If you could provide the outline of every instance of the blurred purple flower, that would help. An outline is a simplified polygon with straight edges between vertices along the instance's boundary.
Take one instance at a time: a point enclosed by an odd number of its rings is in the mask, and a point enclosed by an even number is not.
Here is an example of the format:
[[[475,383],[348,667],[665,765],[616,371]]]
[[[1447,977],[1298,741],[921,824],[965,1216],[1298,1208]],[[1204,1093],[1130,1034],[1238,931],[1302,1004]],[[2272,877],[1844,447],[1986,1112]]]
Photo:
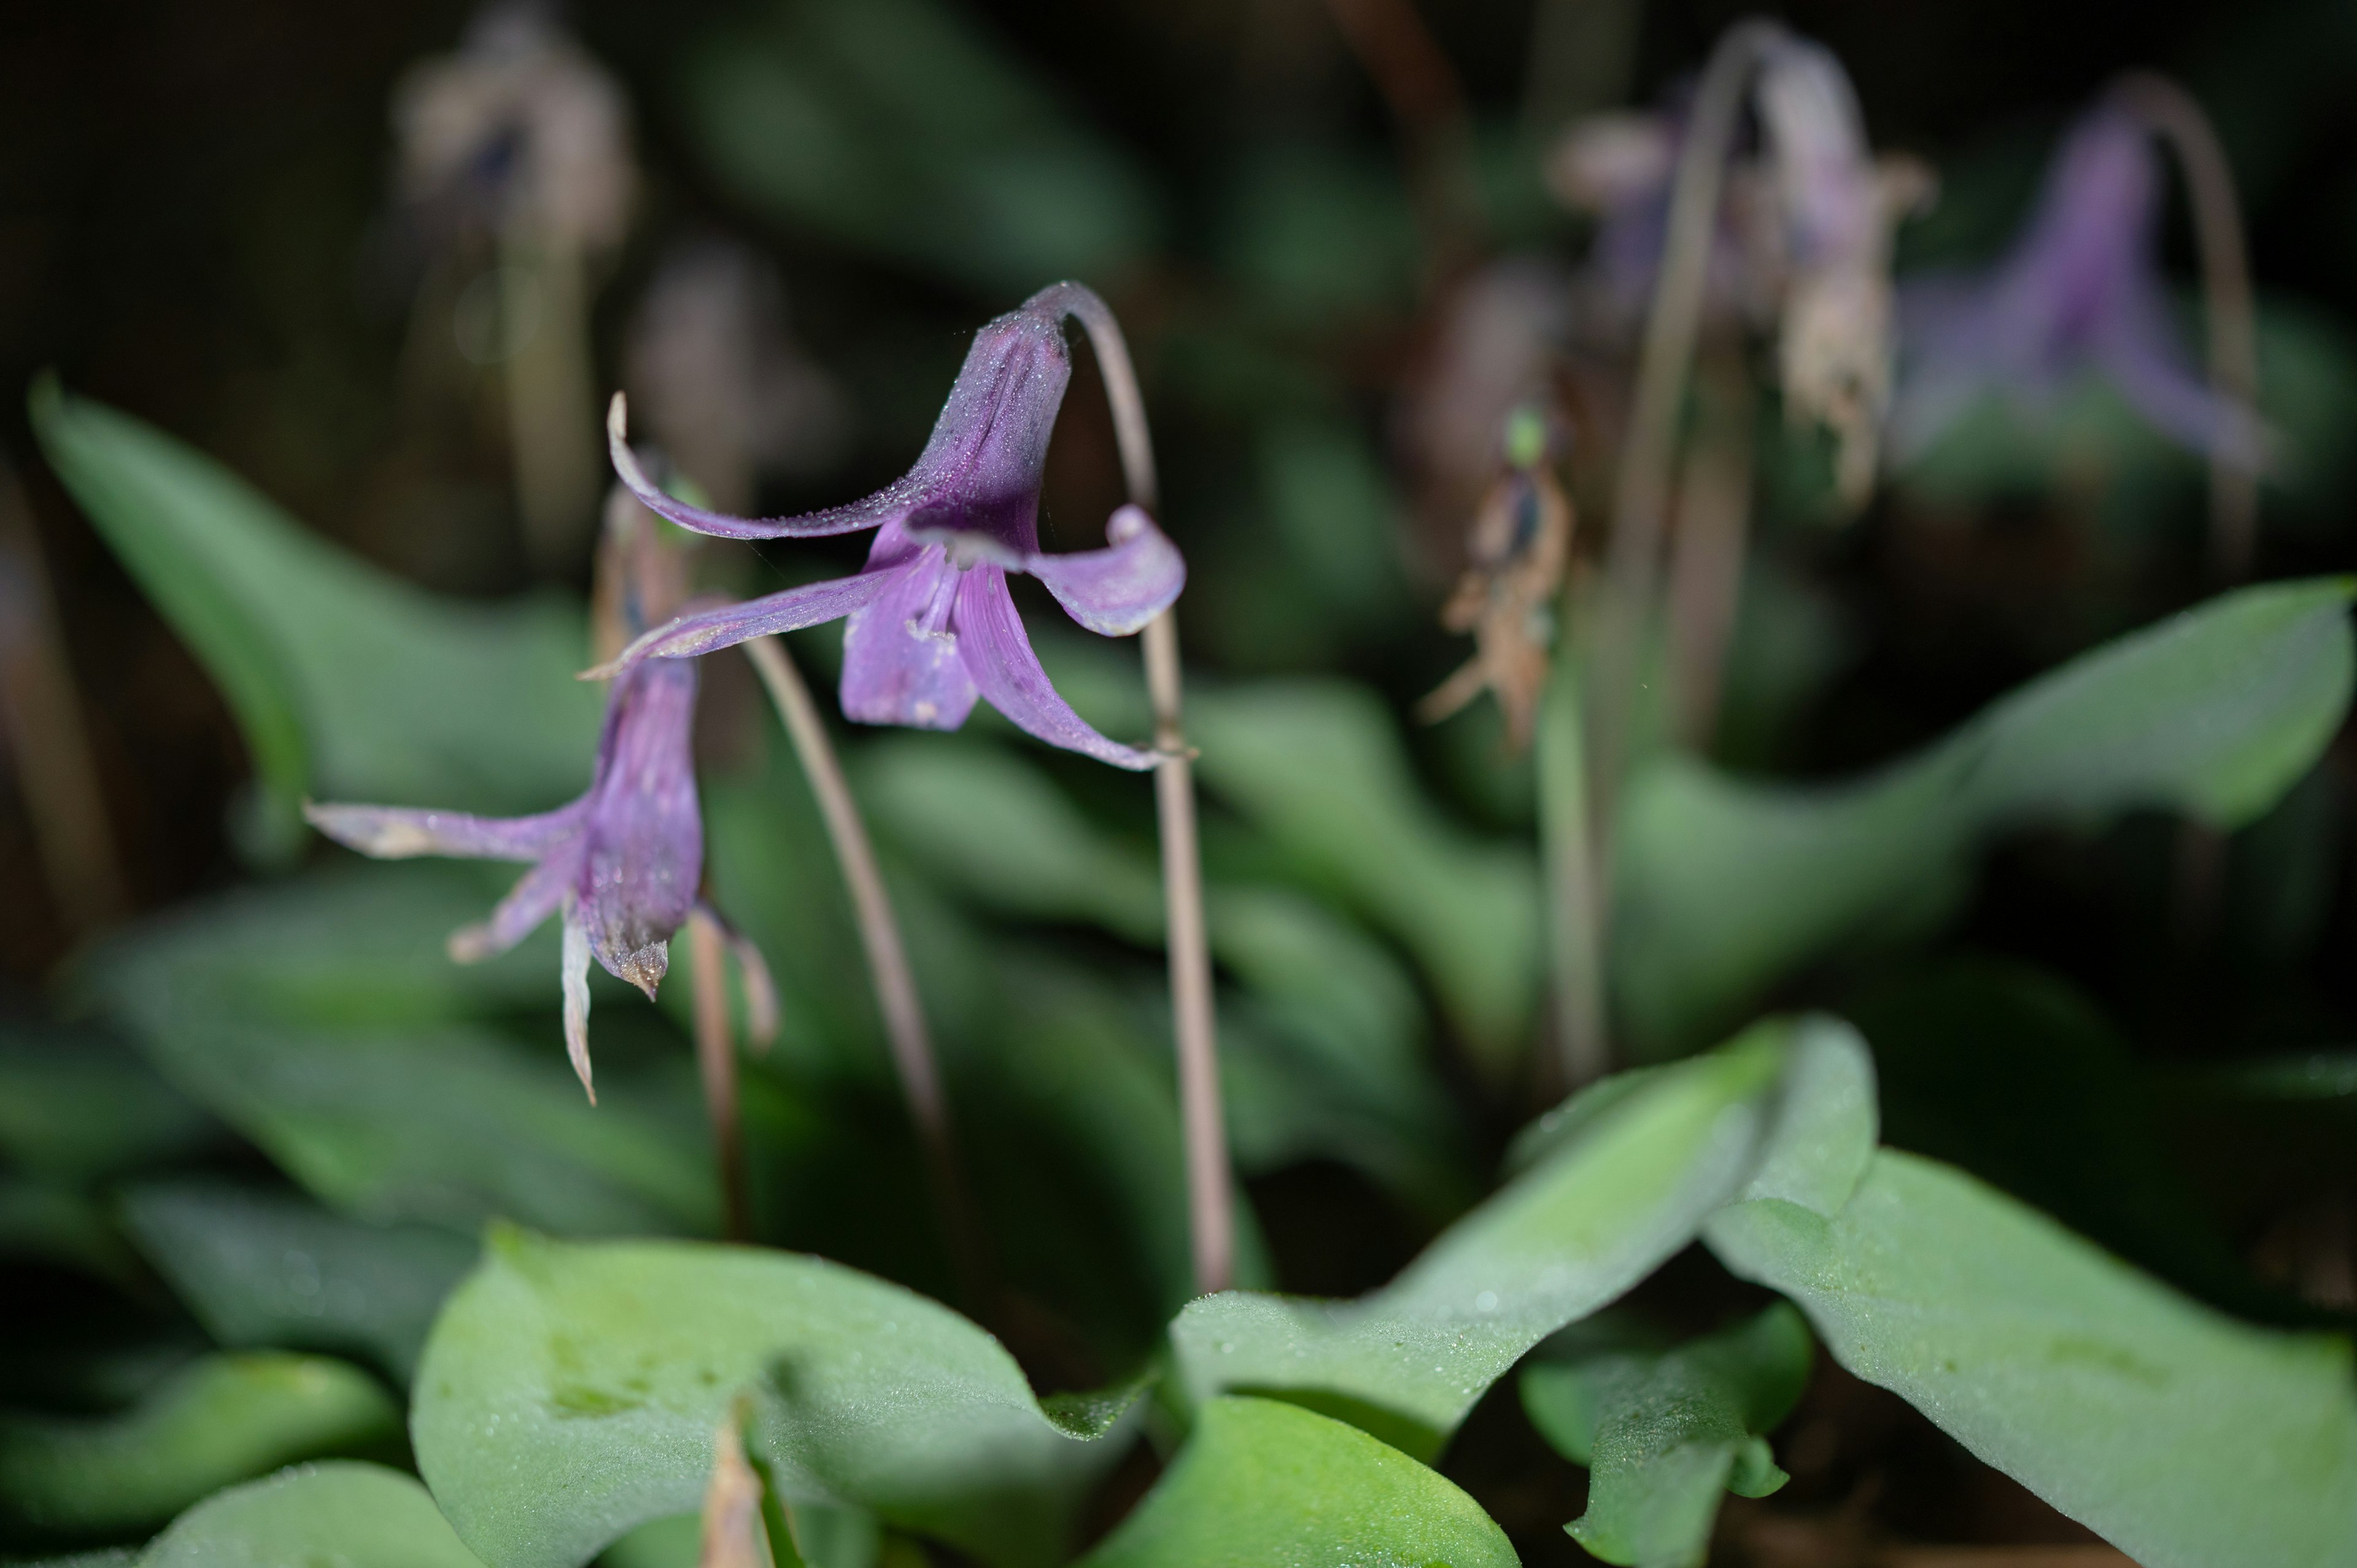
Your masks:
[[[1045,451],[1071,369],[1061,320],[1080,287],[1058,284],[981,328],[918,463],[902,479],[860,502],[790,519],[748,520],[686,505],[650,481],[627,444],[624,401],[616,397],[608,422],[615,468],[646,507],[688,530],[733,539],[806,538],[879,528],[863,572],[677,619],[649,633],[594,674],[627,673],[651,659],[687,659],[756,638],[849,617],[840,698],[845,716],[859,722],[955,730],[981,697],[1034,736],[1128,769],[1152,768],[1156,753],[1111,741],[1081,719],[1054,690],[1035,655],[1005,582],[1008,570],[1037,576],[1077,622],[1104,636],[1134,634],[1175,600],[1185,581],[1183,559],[1142,510],[1125,505],[1108,521],[1106,549],[1043,554],[1036,532]]]
[[[2159,161],[2144,125],[2119,107],[2105,103],[2080,118],[2050,166],[2039,205],[2010,252],[1984,275],[1932,275],[1907,283],[1901,293],[1902,372],[1892,416],[1892,441],[1903,458],[1919,455],[1980,398],[1993,392],[2034,406],[2047,403],[2071,381],[2091,372],[2110,382],[2144,418],[2181,445],[2222,460],[2255,468],[2263,463],[2269,438],[2258,420],[2211,391],[2188,360],[2173,328],[2154,250],[2160,196]]]
[[[587,1038],[589,959],[652,997],[667,969],[669,939],[697,908],[704,838],[689,743],[697,678],[692,663],[659,663],[634,670],[617,682],[611,693],[588,792],[555,811],[518,818],[488,818],[446,811],[359,805],[306,805],[307,820],[331,838],[379,859],[436,855],[534,863],[486,921],[454,932],[448,945],[453,959],[469,963],[505,952],[560,909],[564,919],[562,973],[566,1044],[572,1065],[595,1102]],[[759,1036],[773,1011],[766,970],[750,944],[733,937]]]

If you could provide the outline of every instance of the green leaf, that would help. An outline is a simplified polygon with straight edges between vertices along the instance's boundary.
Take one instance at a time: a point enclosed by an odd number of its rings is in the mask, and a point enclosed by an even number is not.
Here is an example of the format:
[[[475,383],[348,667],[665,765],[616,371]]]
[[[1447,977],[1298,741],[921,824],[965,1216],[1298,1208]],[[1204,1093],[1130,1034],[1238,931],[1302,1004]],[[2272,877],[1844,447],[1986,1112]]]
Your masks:
[[[283,855],[299,840],[298,803],[306,795],[480,811],[546,811],[579,792],[588,779],[603,696],[572,677],[587,655],[585,619],[577,606],[541,596],[494,607],[441,598],[407,585],[320,539],[221,465],[149,425],[43,381],[31,397],[33,424],[52,467],[135,577],[219,683],[236,716],[272,806],[265,843]]]
[[[708,32],[685,53],[676,95],[692,141],[726,189],[771,218],[996,298],[1013,296],[1065,275],[1106,280],[1152,251],[1158,221],[1154,196],[1130,161],[1094,136],[1028,71],[1022,61],[963,11],[928,0],[797,0]]]
[[[174,1522],[138,1559],[139,1568],[482,1568],[441,1516],[425,1488],[410,1477],[374,1465],[343,1462],[300,1466],[210,1497]]]
[[[557,1022],[547,1014],[528,1044],[467,1019],[555,999],[554,935],[544,931],[514,955],[480,966],[458,966],[441,949],[448,929],[479,916],[499,885],[471,866],[347,866],[195,906],[107,944],[81,970],[78,990],[113,1015],[170,1082],[265,1151],[296,1181],[329,1206],[369,1220],[425,1219],[470,1230],[492,1213],[565,1231],[705,1231],[716,1229],[718,1204],[693,1076],[680,1058],[639,1074],[608,1057],[600,1065],[604,1104],[591,1108],[565,1063]],[[598,991],[622,1007],[640,1004],[618,984]]]
[[[1779,1198],[1738,1203],[1711,1219],[1705,1238],[1729,1269],[1796,1300],[1835,1359],[1855,1375],[1903,1395],[1967,1448],[2151,1568],[2233,1568],[2255,1563],[2312,1568],[2357,1561],[2357,1396],[2345,1339],[2262,1331],[2196,1305],[1973,1178],[1928,1160],[1885,1149],[1848,1202],[1830,1218]]]
[[[1335,893],[1406,945],[1430,974],[1446,1010],[1484,1069],[1502,1076],[1519,1050],[1538,992],[1541,957],[1540,896],[1535,869],[1525,853],[1474,838],[1441,816],[1421,792],[1410,770],[1394,723],[1373,694],[1340,682],[1287,681],[1209,692],[1191,697],[1187,724],[1206,784],[1272,837],[1308,877]]]
[[[422,1472],[461,1536],[495,1568],[576,1564],[637,1524],[695,1509],[709,1469],[712,1437],[739,1391],[756,1396],[749,1442],[786,1501],[862,1507],[895,1526],[934,1535],[989,1563],[1022,1565],[1059,1561],[1080,1498],[1121,1446],[1079,1439],[1044,1412],[1013,1359],[976,1326],[914,1293],[813,1257],[692,1243],[562,1244],[501,1228],[436,1325],[420,1372],[411,1427]]]
[[[1435,1568],[1509,1568],[1519,1562],[1502,1532],[1471,1498],[1437,1473],[1350,1426],[1289,1404],[1260,1398],[1222,1398],[1206,1404],[1182,1453],[1139,1507],[1083,1563],[1085,1568],[1348,1568],[1374,1563]]]
[[[99,1032],[16,1027],[0,1028],[0,1156],[34,1175],[69,1183],[83,1183],[190,1152],[217,1133],[210,1121],[120,1043]]]
[[[137,1265],[99,1202],[87,1193],[69,1186],[0,1173],[0,1258],[36,1261],[78,1270],[100,1278],[128,1285],[137,1279]]]
[[[206,1358],[176,1373],[130,1411],[98,1418],[0,1413],[0,1509],[42,1530],[77,1534],[122,1533],[157,1524],[212,1490],[298,1459],[398,1446],[401,1412],[371,1379],[344,1363],[314,1357],[276,1354],[236,1354]]]
[[[1410,980],[1386,950],[1318,903],[1284,887],[1213,883],[1206,891],[1208,930],[1216,959],[1243,984],[1254,1028],[1226,1009],[1223,1059],[1236,1156],[1252,1172],[1319,1155],[1354,1165],[1433,1210],[1461,1207],[1466,1187],[1441,1087],[1421,1055],[1422,1010]],[[928,736],[872,744],[861,756],[862,799],[880,832],[961,897],[1000,913],[1043,920],[1092,922],[1143,946],[1159,947],[1164,919],[1159,877],[1146,848],[1125,843],[1093,823],[1030,761],[988,742]]]
[[[440,1303],[475,1258],[476,1246],[452,1232],[421,1226],[371,1226],[335,1218],[297,1197],[248,1190],[210,1181],[143,1185],[124,1195],[125,1224],[135,1243],[217,1342],[233,1348],[274,1347],[329,1351],[363,1357],[406,1385]]]
[[[1608,1080],[1563,1110],[1545,1152],[1498,1193],[1441,1236],[1392,1283],[1356,1303],[1328,1304],[1232,1292],[1191,1303],[1170,1329],[1178,1379],[1197,1402],[1224,1391],[1273,1392],[1355,1423],[1421,1458],[1435,1454],[1488,1387],[1538,1341],[1620,1295],[1692,1240],[1704,1218],[1749,1181],[1768,1178],[1763,1152],[1785,1181],[1830,1162],[1829,1112],[1803,1101],[1813,1094],[1853,1095],[1864,1048],[1846,1026],[1829,1019],[1764,1023],[1717,1052],[1643,1075],[1634,1085]]]
[[[2137,808],[2174,809],[2220,828],[2255,818],[2313,765],[2347,709],[2353,673],[2347,580],[2266,585],[2228,595],[2086,655],[2024,687],[1934,746],[1855,783],[1800,788],[1742,782],[1674,754],[1659,757],[1633,781],[1620,823],[1612,966],[1617,1000],[1635,1035],[1663,1048],[1706,1035],[1783,974],[1856,938],[1920,929],[1954,906],[1978,848],[1994,835],[2029,822],[2089,823]]]
[[[1587,1509],[1566,1529],[1593,1556],[1627,1568],[1697,1568],[1705,1559],[1722,1490],[1760,1498],[1779,1489],[1787,1477],[1774,1463],[1763,1437],[1787,1416],[1806,1385],[1813,1344],[1797,1311],[1779,1302],[1731,1329],[1665,1352],[1598,1348],[1527,1365],[1520,1380],[1521,1400],[1533,1423],[1565,1457],[1591,1468]]]

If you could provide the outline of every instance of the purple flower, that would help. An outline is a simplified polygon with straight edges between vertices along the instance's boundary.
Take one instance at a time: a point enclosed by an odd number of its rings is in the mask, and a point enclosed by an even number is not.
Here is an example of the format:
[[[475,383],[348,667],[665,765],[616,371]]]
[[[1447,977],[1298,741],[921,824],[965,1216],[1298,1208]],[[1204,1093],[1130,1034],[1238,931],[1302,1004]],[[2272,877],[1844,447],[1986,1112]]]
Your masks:
[[[1938,275],[1910,282],[1901,292],[1902,371],[1892,417],[1892,440],[1903,457],[1919,455],[1983,395],[1993,392],[2037,407],[2083,373],[2101,375],[2150,423],[2185,446],[2254,469],[2263,463],[2269,438],[2248,412],[2213,393],[2190,364],[2174,331],[2154,252],[2160,192],[2158,159],[2144,126],[2127,112],[2108,102],[2080,118],[2050,166],[2037,209],[2009,254],[1983,276]]]
[[[488,818],[453,812],[372,806],[306,804],[306,815],[322,832],[380,859],[437,855],[533,863],[530,870],[483,922],[455,932],[448,944],[454,960],[473,962],[510,950],[552,914],[564,913],[562,976],[565,1036],[570,1060],[595,1103],[587,1036],[589,959],[652,996],[667,970],[667,940],[698,906],[704,839],[689,742],[697,677],[691,662],[662,662],[637,668],[617,682],[610,696],[590,788],[581,798],[552,812],[518,818]],[[751,945],[732,936],[758,1036],[774,1011],[766,972]]]
[[[1043,554],[1036,533],[1044,456],[1071,368],[1061,323],[1078,285],[1057,285],[980,329],[926,447],[907,477],[860,502],[792,518],[748,521],[679,502],[651,483],[627,444],[624,400],[615,398],[608,423],[616,470],[645,506],[683,528],[730,539],[809,538],[878,528],[863,572],[677,619],[649,633],[593,675],[630,671],[651,659],[686,659],[759,637],[848,617],[841,697],[845,715],[858,722],[955,730],[980,697],[1038,738],[1132,769],[1152,768],[1156,753],[1111,741],[1082,721],[1053,689],[1035,655],[1006,585],[1009,570],[1037,576],[1077,622],[1104,636],[1134,634],[1175,600],[1186,577],[1182,557],[1141,509],[1125,505],[1108,521],[1106,549]]]

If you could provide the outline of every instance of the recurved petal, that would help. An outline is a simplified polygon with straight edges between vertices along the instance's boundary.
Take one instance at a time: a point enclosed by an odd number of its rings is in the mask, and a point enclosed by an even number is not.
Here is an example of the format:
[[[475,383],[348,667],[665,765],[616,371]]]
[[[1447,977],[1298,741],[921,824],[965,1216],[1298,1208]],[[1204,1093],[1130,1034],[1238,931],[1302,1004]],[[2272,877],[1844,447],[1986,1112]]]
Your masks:
[[[2159,299],[2139,293],[2120,300],[2097,337],[2093,353],[2105,372],[2127,401],[2159,430],[2195,451],[2254,473],[2263,471],[2274,439],[2253,413],[2221,396],[2190,366],[2174,337]]]
[[[872,601],[886,585],[885,574],[863,572],[677,618],[641,636],[615,659],[584,672],[584,679],[604,679],[626,673],[650,660],[693,658],[763,636],[798,629],[843,618]]]
[[[1092,631],[1109,636],[1132,635],[1176,600],[1186,581],[1186,564],[1175,545],[1141,508],[1125,504],[1113,514],[1107,524],[1107,548],[1057,554],[1032,553],[1024,559],[1023,569],[1040,580],[1075,620]]]
[[[586,797],[553,812],[517,818],[490,818],[449,811],[362,805],[305,803],[304,815],[312,825],[339,843],[380,859],[436,855],[525,862],[537,860],[579,826],[587,803]]]
[[[1044,741],[1126,768],[1143,770],[1156,766],[1156,753],[1114,742],[1082,721],[1053,688],[1031,648],[998,567],[985,564],[969,569],[961,586],[952,619],[961,655],[985,699],[1020,728]]]
[[[463,928],[450,936],[447,950],[454,961],[471,964],[509,950],[560,908],[571,889],[581,862],[581,846],[572,843],[553,853],[522,877],[484,922]]]
[[[568,908],[565,914],[561,964],[564,1027],[568,1058],[593,1106],[596,1101],[588,1047],[587,1023],[590,1006],[587,975],[590,954],[588,937],[576,910]]]
[[[853,614],[846,628],[840,699],[845,715],[855,722],[952,730],[963,723],[977,698],[976,686],[961,658],[950,620],[962,573],[948,561],[943,548],[934,545],[887,572],[890,585],[868,605]]]
[[[628,443],[626,401],[618,392],[609,405],[608,426],[610,458],[619,477],[645,507],[677,525],[705,534],[741,540],[834,535],[876,526],[900,516],[926,497],[935,478],[923,467],[860,501],[797,516],[769,519],[748,519],[689,505],[669,495],[651,481]]]

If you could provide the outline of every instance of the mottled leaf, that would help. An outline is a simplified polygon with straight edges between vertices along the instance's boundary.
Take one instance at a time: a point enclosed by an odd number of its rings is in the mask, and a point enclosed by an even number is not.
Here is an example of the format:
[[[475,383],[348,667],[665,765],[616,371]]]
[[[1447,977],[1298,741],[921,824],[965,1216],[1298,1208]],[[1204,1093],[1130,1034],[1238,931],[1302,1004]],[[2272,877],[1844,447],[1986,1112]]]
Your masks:
[[[220,1493],[190,1509],[153,1542],[138,1561],[140,1568],[482,1568],[442,1518],[425,1488],[410,1477],[373,1465],[345,1462],[304,1466]]]
[[[740,1392],[754,1396],[748,1444],[786,1501],[865,1507],[893,1525],[937,1536],[992,1563],[1024,1565],[1059,1560],[1079,1498],[1121,1448],[1067,1430],[1043,1411],[1014,1360],[984,1331],[944,1307],[899,1287],[810,1256],[689,1243],[564,1244],[502,1229],[438,1321],[420,1371],[411,1429],[422,1471],[462,1537],[495,1568],[577,1564],[637,1524],[695,1509],[711,1463],[711,1436]]]

